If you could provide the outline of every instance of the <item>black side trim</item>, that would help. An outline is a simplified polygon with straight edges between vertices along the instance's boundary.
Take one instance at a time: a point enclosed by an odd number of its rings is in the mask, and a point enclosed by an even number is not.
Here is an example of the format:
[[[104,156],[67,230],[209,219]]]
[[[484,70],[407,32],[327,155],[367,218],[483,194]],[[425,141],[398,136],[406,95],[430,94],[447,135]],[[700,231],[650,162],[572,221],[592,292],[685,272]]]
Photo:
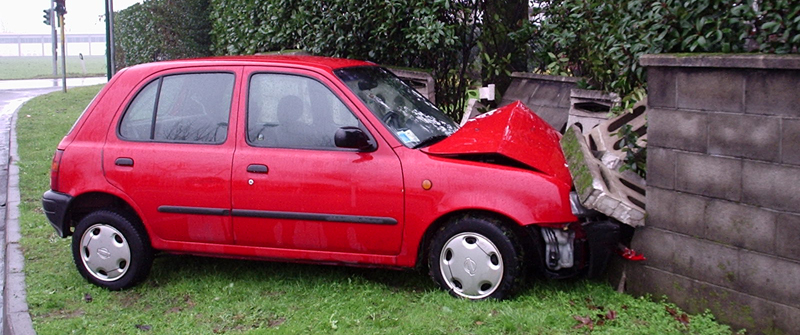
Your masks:
[[[159,206],[157,211],[164,213],[191,214],[225,216],[230,215],[230,210],[226,209],[211,208],[195,207],[173,206]]]
[[[232,212],[232,216],[282,219],[288,219],[312,221],[320,221],[337,222],[370,224],[389,225],[395,225],[399,222],[393,218],[383,217],[354,216],[350,215],[322,214],[312,213],[281,212],[273,211],[247,210],[243,210],[235,209]]]

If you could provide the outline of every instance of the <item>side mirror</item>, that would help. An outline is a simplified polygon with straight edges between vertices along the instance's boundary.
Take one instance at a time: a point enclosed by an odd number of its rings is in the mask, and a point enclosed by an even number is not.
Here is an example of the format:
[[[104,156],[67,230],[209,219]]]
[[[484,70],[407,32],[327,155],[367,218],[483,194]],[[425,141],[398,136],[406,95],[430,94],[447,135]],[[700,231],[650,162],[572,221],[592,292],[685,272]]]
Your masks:
[[[375,149],[375,145],[371,141],[367,135],[362,130],[357,127],[340,127],[335,134],[334,139],[335,147],[357,149],[360,151],[371,151]]]

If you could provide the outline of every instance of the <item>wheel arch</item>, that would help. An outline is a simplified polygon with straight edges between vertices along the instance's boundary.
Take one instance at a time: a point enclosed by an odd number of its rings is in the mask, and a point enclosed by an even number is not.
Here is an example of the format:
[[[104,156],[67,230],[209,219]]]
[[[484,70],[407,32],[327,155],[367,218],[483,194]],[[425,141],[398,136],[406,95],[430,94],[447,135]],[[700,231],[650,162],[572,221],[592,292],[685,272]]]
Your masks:
[[[126,216],[135,220],[135,224],[141,224],[141,218],[131,205],[121,198],[115,195],[103,192],[88,192],[75,197],[70,203],[66,211],[64,221],[68,222],[66,236],[71,236],[77,224],[87,215],[98,210],[104,209],[117,211]]]
[[[428,271],[428,266],[427,261],[430,251],[430,243],[436,233],[448,224],[457,220],[467,217],[477,217],[489,220],[507,228],[513,232],[522,245],[524,252],[529,253],[535,249],[534,241],[531,237],[529,232],[530,228],[527,228],[512,218],[497,212],[479,209],[464,209],[445,214],[440,217],[427,227],[419,243],[417,256],[416,267],[423,271]]]

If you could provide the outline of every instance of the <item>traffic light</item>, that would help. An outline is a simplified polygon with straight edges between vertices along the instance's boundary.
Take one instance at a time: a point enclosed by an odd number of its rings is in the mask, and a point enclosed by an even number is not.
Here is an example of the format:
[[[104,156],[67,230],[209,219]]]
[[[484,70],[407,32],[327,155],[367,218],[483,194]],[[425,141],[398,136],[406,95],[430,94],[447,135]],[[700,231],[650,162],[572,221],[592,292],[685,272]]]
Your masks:
[[[65,5],[65,0],[55,0],[56,4],[56,8],[55,9],[58,14],[58,15],[62,16],[67,13]]]
[[[52,9],[47,9],[43,10],[44,13],[43,18],[44,18],[43,22],[47,25],[51,25],[51,19]]]

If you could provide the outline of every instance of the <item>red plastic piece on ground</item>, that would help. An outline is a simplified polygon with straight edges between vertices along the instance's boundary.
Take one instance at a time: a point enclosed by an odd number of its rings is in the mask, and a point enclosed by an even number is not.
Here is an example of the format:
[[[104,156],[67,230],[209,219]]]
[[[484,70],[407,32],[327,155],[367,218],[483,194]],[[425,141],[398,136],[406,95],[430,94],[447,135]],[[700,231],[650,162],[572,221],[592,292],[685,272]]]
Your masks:
[[[635,250],[625,247],[623,247],[617,250],[617,251],[619,255],[628,260],[635,261],[639,261],[646,260],[646,257],[642,254],[637,254]]]

